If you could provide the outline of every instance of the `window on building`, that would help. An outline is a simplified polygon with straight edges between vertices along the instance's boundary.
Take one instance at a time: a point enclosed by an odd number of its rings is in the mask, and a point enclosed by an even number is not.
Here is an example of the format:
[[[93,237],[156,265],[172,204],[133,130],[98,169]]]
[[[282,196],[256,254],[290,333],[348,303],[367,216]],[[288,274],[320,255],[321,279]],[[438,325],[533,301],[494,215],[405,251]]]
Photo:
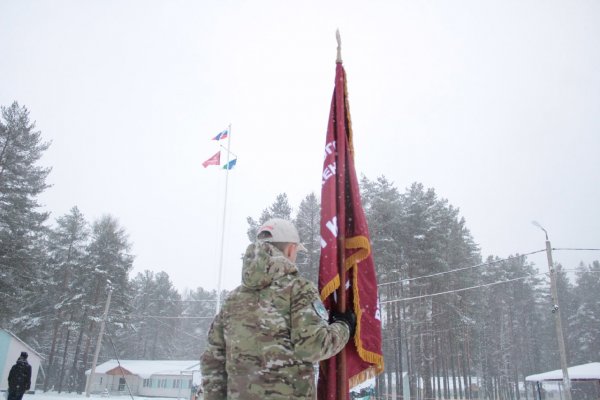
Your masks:
[[[181,381],[178,379],[174,379],[172,384],[172,388],[179,388],[180,386]]]
[[[192,380],[190,380],[186,381],[188,382],[188,389],[191,389],[192,387]]]
[[[161,388],[166,388],[167,386],[167,379],[161,379],[159,380],[158,381],[158,387]]]
[[[152,386],[152,379],[143,379],[143,387],[146,387],[151,388]]]

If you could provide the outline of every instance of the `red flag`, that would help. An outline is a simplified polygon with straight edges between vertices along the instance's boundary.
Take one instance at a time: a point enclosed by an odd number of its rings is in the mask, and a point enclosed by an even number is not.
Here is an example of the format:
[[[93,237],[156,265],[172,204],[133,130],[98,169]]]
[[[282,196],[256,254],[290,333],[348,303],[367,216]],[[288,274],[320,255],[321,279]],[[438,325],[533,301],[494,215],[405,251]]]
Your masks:
[[[205,168],[210,165],[219,165],[220,163],[220,151],[202,163],[203,167]]]
[[[348,389],[383,372],[384,364],[381,348],[381,324],[378,306],[377,285],[375,270],[371,252],[368,228],[361,201],[359,187],[354,165],[354,156],[351,121],[348,105],[345,71],[340,61],[336,66],[335,88],[330,111],[325,148],[325,158],[322,177],[321,218],[321,252],[319,276],[319,288],[322,299],[327,309],[353,309],[357,317],[357,326],[354,340],[350,340],[343,351],[345,359],[345,375],[336,359],[332,358],[321,363],[319,376],[318,399],[337,399],[338,385],[336,376],[346,376],[349,385],[341,389],[347,393]],[[339,288],[341,280],[345,274],[345,292],[341,293]],[[346,297],[344,306],[338,303],[341,297]],[[345,272],[339,269],[343,262]]]

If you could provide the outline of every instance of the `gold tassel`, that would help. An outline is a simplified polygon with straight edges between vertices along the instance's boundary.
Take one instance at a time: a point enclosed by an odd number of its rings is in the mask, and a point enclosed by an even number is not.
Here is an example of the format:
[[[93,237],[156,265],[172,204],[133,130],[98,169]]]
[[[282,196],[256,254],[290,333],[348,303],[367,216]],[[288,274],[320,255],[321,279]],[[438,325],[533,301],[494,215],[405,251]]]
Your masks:
[[[371,252],[370,245],[368,238],[364,236],[354,236],[356,237],[347,238],[345,242],[345,249],[359,249],[354,253],[346,258],[345,262],[346,270],[350,269],[353,265],[357,264],[367,258]]]
[[[323,301],[335,291],[340,285],[340,278],[338,273],[335,277],[322,288],[320,296],[321,296],[321,300]]]

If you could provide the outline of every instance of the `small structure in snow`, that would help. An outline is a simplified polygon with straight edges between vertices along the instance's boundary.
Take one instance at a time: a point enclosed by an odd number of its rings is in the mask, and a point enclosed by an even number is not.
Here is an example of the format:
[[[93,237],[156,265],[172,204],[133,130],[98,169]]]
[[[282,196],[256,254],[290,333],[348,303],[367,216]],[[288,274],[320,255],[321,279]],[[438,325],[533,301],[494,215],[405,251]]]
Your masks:
[[[573,399],[600,399],[600,362],[593,362],[579,365],[568,368],[568,372],[571,382]],[[538,400],[544,397],[544,394],[553,391],[558,393],[558,397],[562,397],[560,392],[565,389],[562,386],[563,374],[561,369],[559,369],[538,374],[527,376],[525,380],[533,384],[533,389],[534,399]]]
[[[29,345],[9,331],[0,328],[0,391],[8,391],[8,376],[11,368],[16,362],[19,357],[20,353],[24,351],[28,353],[28,363],[32,366],[31,387],[28,393],[35,393],[35,383],[37,379],[37,376],[43,357],[39,354]]]
[[[194,384],[193,376],[198,375],[199,367],[199,360],[119,360],[110,360],[97,366],[91,382],[90,391],[94,393],[103,393],[105,390],[112,394],[124,394],[128,395],[130,390],[132,395],[143,396],[180,398],[190,398]],[[85,374],[89,377],[91,370],[87,370]]]

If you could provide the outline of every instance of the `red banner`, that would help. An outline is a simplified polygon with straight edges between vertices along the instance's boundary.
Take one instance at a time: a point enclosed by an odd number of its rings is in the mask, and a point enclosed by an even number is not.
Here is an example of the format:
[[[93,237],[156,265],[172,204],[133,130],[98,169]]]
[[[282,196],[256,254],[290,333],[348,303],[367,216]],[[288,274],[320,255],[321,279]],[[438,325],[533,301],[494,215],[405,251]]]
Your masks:
[[[220,151],[202,163],[203,167],[205,168],[209,166],[210,165],[219,165],[220,163]]]
[[[325,158],[322,177],[321,218],[321,252],[319,278],[319,288],[322,300],[328,310],[353,309],[357,317],[356,335],[348,343],[343,351],[345,356],[345,371],[341,371],[335,357],[321,363],[319,376],[318,399],[337,399],[338,384],[336,377],[344,373],[350,388],[375,376],[383,371],[384,365],[381,347],[381,324],[378,306],[377,283],[375,270],[371,252],[368,227],[361,201],[359,187],[354,165],[354,156],[351,121],[348,105],[345,71],[341,63],[337,63],[334,93],[329,118],[325,148]],[[341,264],[345,270],[346,281],[344,294],[338,293],[340,285]],[[345,296],[345,308],[338,303],[340,295]]]

